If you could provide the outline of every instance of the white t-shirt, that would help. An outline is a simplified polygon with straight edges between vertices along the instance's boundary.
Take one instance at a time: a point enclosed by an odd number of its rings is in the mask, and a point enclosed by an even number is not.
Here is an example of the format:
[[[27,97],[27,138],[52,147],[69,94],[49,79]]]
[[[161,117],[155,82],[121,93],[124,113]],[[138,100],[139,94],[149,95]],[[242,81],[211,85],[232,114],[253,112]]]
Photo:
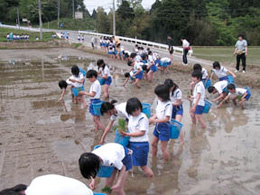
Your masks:
[[[234,95],[239,96],[243,97],[242,96],[247,92],[247,89],[241,88],[236,88]],[[234,94],[231,93],[228,94],[229,96]]]
[[[45,175],[34,178],[31,183],[28,187],[25,192],[26,195],[93,195],[93,192],[83,183],[82,182],[75,179],[59,175],[53,174],[48,174],[50,175]]]
[[[218,81],[218,82],[214,84],[215,89],[217,90],[220,95],[227,86],[228,84],[229,83],[225,80],[221,81]]]
[[[135,62],[134,69],[136,71],[138,71],[139,68],[142,72],[143,69],[142,68],[143,63],[137,62]]]
[[[101,86],[99,81],[97,79],[96,81],[92,83],[90,88],[89,93],[93,92],[92,91],[96,92],[96,94],[93,98],[92,96],[91,99],[99,99],[101,95]]]
[[[109,67],[106,65],[104,69],[102,67],[98,70],[101,70],[101,76],[105,76],[106,73],[108,78],[109,77],[111,76]]]
[[[141,56],[139,55],[137,55],[134,59],[135,62],[141,62],[142,60]]]
[[[183,48],[189,47],[190,45],[190,43],[185,39],[184,39],[182,44]]]
[[[121,170],[123,166],[122,160],[124,159],[125,155],[125,150],[123,146],[119,144],[115,143],[110,143],[103,145],[96,149],[91,152],[95,154],[98,156],[102,159],[102,165],[107,166],[112,166],[118,169],[119,170]]]
[[[204,68],[202,68],[202,79],[206,79],[208,76],[208,71]]]
[[[195,104],[198,94],[201,94],[198,104],[198,105],[203,106],[205,105],[205,100],[204,102],[205,96],[205,89],[204,85],[202,81],[201,81],[199,82],[195,85],[195,86],[193,90],[193,94],[194,98],[193,100],[193,104]]]
[[[182,98],[182,93],[180,89],[178,88],[174,91],[173,95],[171,91],[170,93],[170,99],[172,103],[176,103],[178,101],[176,100],[181,100]]]
[[[158,101],[158,105],[157,103],[156,111],[157,119],[163,119],[167,117],[165,116],[170,116],[170,119],[168,120],[171,120],[172,112],[172,105],[171,101],[163,102],[159,100]]]
[[[148,58],[148,62],[151,63],[149,64],[154,63],[154,59],[153,55],[149,55]]]
[[[128,117],[128,115],[126,111],[126,102],[123,103],[115,105],[115,109],[117,110],[117,115],[112,115],[110,118],[110,120],[115,121],[117,117],[123,118],[127,119]]]
[[[66,83],[75,87],[82,87],[83,85],[83,83],[80,83],[69,81],[69,79],[73,79],[74,80],[79,81],[83,79],[84,79],[84,77],[82,73],[80,71],[78,76],[79,77],[77,77],[73,75],[69,77],[66,81]]]
[[[167,63],[171,61],[170,58],[164,57],[165,58],[161,58],[160,61],[163,62],[167,62]]]
[[[145,134],[143,136],[137,137],[130,137],[130,141],[133,142],[148,142],[149,140],[148,136],[149,126],[149,121],[147,117],[144,113],[141,112],[138,116],[135,117],[131,115],[129,116],[128,129],[131,132],[129,133],[134,133],[142,131],[145,131]]]
[[[221,68],[219,70],[213,69],[213,71],[219,79],[220,78],[227,76],[227,73],[228,71],[225,67],[221,66]]]

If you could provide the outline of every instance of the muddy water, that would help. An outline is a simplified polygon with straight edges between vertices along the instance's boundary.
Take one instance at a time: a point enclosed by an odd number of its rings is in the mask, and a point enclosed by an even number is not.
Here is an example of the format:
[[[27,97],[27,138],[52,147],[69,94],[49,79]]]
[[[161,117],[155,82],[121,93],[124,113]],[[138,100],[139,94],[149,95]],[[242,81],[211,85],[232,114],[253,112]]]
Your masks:
[[[72,103],[70,95],[66,94],[64,105],[57,101],[60,91],[57,85],[58,80],[67,78],[70,74],[70,65],[75,63],[86,70],[91,62],[95,63],[97,56],[73,50],[65,50],[37,51],[24,50],[22,54],[17,51],[16,55],[1,57],[0,72],[0,104],[0,189],[12,186],[18,183],[28,184],[35,176],[51,173],[60,174],[75,178],[87,183],[89,182],[82,178],[79,172],[77,160],[82,152],[89,151],[98,143],[101,132],[95,132],[91,116],[82,106]],[[185,146],[180,146],[179,141],[171,141],[169,147],[171,158],[168,164],[163,163],[163,158],[160,151],[156,159],[149,156],[149,165],[153,170],[156,176],[151,180],[146,179],[138,169],[134,169],[132,177],[130,172],[127,180],[126,193],[131,195],[138,194],[242,194],[260,194],[260,146],[259,142],[260,134],[260,118],[259,91],[252,89],[253,97],[246,104],[246,109],[235,108],[229,103],[219,110],[213,107],[210,113],[204,116],[207,123],[207,129],[203,130],[198,126],[192,125],[189,115],[189,102],[184,99],[184,116],[183,120],[185,135]],[[170,76],[178,84],[185,95],[189,87],[190,75],[174,71],[166,76],[158,72],[157,78],[153,84],[142,82],[142,89],[137,89],[130,85],[126,88],[122,87],[123,73],[129,68],[122,62],[104,58],[112,66],[114,79],[110,90],[111,98],[123,102],[134,95],[143,101],[153,104],[155,97],[153,93],[154,86]],[[99,179],[96,192],[104,187],[104,179]],[[110,133],[107,138],[106,142],[113,141],[114,134]],[[152,141],[153,126],[150,126],[149,136]],[[88,80],[85,84],[86,91],[90,88]],[[102,118],[103,123],[107,123],[108,119]]]

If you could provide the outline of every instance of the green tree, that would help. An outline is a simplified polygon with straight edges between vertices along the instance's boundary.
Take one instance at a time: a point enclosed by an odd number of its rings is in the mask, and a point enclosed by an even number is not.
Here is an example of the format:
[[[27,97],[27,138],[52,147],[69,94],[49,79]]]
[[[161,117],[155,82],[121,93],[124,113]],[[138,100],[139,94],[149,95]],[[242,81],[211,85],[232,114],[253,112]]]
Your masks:
[[[109,23],[108,17],[106,13],[105,13],[103,8],[102,7],[98,7],[97,9],[97,13],[96,26],[98,32],[103,33],[108,33],[109,31],[110,26]]]

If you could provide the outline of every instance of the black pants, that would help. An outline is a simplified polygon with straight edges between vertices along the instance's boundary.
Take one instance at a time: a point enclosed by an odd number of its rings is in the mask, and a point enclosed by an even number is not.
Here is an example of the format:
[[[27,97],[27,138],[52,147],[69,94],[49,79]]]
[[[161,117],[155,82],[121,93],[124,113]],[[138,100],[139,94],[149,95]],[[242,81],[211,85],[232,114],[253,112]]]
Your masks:
[[[242,59],[242,62],[243,70],[246,71],[246,57],[244,52],[243,54],[239,55],[237,55],[236,60],[237,60],[236,69],[239,70],[240,63],[240,59]]]
[[[184,64],[188,64],[187,55],[189,50],[187,49],[183,49],[183,62]]]

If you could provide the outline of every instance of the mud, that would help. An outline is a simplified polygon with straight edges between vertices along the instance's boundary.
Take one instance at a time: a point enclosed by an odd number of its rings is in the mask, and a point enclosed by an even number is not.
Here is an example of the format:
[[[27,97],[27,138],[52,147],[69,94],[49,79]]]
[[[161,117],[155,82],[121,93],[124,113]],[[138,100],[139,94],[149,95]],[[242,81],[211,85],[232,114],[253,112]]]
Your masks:
[[[21,183],[29,184],[34,177],[45,174],[54,173],[76,178],[88,184],[87,180],[83,179],[80,174],[77,161],[81,153],[91,150],[98,142],[101,132],[95,132],[91,116],[88,111],[81,106],[72,103],[70,95],[66,94],[64,104],[58,102],[60,91],[57,84],[60,79],[65,79],[70,76],[70,68],[72,64],[78,64],[78,66],[87,70],[90,63],[94,63],[101,56],[67,48],[69,49],[13,50],[2,50],[0,58],[0,103],[0,190]],[[154,179],[147,180],[139,169],[134,169],[133,177],[129,174],[126,186],[126,193],[130,195],[141,194],[259,194],[260,188],[260,145],[259,141],[260,135],[260,108],[259,101],[260,91],[252,88],[252,97],[243,110],[230,104],[226,104],[223,108],[219,109],[214,105],[210,113],[204,116],[208,127],[204,131],[198,126],[192,125],[189,113],[189,101],[184,98],[184,116],[183,120],[185,136],[185,144],[181,147],[178,140],[172,140],[169,147],[171,158],[169,163],[164,163],[161,151],[155,160],[149,154],[149,165],[155,173]],[[184,96],[188,90],[190,79],[190,73],[180,72],[175,69],[169,74],[162,74],[158,72],[157,77],[153,83],[141,82],[141,89],[137,89],[133,86],[122,87],[123,74],[128,68],[125,62],[102,57],[111,66],[114,79],[110,91],[111,98],[123,102],[134,95],[145,102],[153,104],[155,97],[153,90],[156,85],[163,82],[167,78],[172,78],[182,89]],[[96,191],[100,191],[104,186],[104,179],[99,179]],[[115,133],[111,132],[106,139],[107,142],[113,141]],[[153,126],[150,126],[149,136],[152,141]],[[90,84],[87,80],[85,84],[85,90],[89,89]],[[104,117],[102,121],[107,124],[108,119]]]

